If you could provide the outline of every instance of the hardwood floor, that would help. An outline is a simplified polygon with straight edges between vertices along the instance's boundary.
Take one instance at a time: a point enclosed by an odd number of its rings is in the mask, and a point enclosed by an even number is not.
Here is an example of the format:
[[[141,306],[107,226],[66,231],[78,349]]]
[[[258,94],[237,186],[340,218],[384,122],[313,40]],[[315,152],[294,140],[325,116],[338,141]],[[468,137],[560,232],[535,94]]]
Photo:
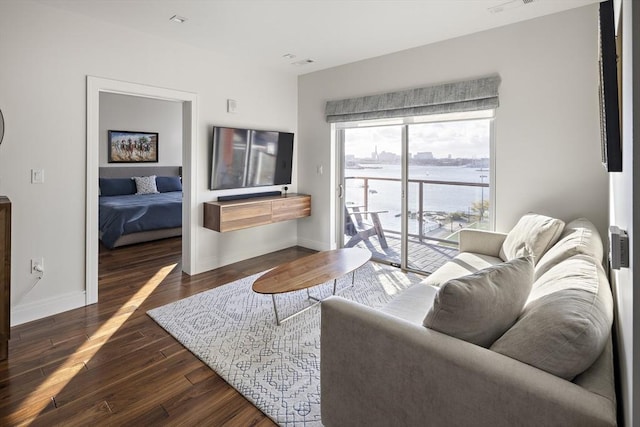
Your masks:
[[[99,303],[32,322],[12,328],[8,360],[0,363],[0,425],[66,425],[158,425],[271,426],[275,424],[146,315],[148,310],[221,285],[309,254],[309,249],[291,248],[223,267],[200,275],[189,276],[181,272],[180,237],[107,251],[102,249],[99,259]]]

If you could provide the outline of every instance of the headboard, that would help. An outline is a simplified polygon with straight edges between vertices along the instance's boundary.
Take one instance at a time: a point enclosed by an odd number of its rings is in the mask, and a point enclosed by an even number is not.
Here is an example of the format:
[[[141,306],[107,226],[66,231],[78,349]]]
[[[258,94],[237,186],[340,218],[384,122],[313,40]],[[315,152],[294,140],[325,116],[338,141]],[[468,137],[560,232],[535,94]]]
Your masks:
[[[148,176],[152,175],[161,176],[181,176],[182,170],[182,166],[135,166],[131,167],[99,167],[99,178],[129,178],[135,176]]]

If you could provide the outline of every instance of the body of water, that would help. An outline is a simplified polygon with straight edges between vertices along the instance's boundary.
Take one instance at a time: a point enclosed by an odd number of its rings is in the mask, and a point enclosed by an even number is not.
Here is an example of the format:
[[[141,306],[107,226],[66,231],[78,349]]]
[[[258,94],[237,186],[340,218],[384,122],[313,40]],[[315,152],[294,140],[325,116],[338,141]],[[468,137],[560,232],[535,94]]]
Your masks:
[[[436,184],[425,184],[423,186],[423,211],[434,213],[430,216],[431,222],[426,224],[427,229],[439,227],[438,222],[443,223],[442,216],[435,213],[450,213],[459,212],[469,215],[478,215],[472,209],[472,204],[489,200],[490,196],[489,188]],[[389,211],[379,215],[383,226],[387,230],[401,231],[401,186],[399,181],[384,181],[369,179],[369,185],[368,210],[373,211]],[[489,183],[489,170],[470,167],[409,165],[409,179],[460,182]],[[365,165],[373,168],[357,169],[349,169],[345,170],[346,182],[346,204],[364,205],[364,181],[353,177],[386,178],[401,179],[401,165]],[[418,211],[419,195],[419,184],[410,182],[408,193],[408,207],[410,212],[414,213]],[[409,232],[413,234],[418,232],[418,219],[410,219],[409,224]],[[486,211],[485,217],[489,215]]]

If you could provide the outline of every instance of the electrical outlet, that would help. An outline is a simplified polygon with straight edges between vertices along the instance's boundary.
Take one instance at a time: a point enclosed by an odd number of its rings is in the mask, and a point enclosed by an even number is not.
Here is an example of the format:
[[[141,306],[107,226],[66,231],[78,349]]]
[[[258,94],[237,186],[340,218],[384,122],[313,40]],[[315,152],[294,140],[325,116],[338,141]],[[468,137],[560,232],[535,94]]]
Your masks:
[[[44,273],[44,262],[42,257],[38,258],[31,259],[31,274],[34,275],[38,275],[42,276]]]

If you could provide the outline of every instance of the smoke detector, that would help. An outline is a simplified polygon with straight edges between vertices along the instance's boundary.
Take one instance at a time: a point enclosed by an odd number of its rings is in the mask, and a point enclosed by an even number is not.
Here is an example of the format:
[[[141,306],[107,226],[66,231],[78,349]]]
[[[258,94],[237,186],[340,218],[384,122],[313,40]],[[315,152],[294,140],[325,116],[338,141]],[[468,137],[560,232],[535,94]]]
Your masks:
[[[309,58],[308,59],[304,59],[299,61],[293,62],[292,65],[298,66],[302,66],[311,64],[317,61],[314,60]]]
[[[187,19],[187,18],[177,15],[175,15],[168,19],[168,20],[178,23],[184,23]]]

